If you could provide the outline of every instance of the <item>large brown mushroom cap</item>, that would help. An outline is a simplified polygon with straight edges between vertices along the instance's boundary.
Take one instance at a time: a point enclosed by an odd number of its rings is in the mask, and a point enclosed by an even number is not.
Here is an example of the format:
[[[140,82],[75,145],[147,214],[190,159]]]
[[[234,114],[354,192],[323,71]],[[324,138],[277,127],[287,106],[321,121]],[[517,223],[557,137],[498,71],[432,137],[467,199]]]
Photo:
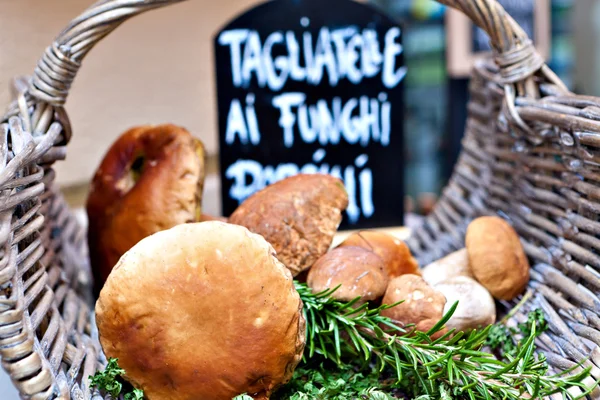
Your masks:
[[[372,231],[360,231],[351,235],[341,243],[338,247],[351,246],[356,246],[364,248],[373,252],[383,259],[388,277],[393,278],[405,274],[415,274],[420,275],[419,266],[417,262],[412,255],[406,243],[391,235],[382,232]]]
[[[250,231],[262,235],[275,249],[278,257],[290,270],[294,276],[311,267],[318,258],[328,250],[342,218],[342,211],[348,206],[348,197],[342,182],[338,179],[328,175],[318,174],[300,174],[279,181],[254,194],[241,204],[229,218],[229,222],[247,227]]]
[[[308,286],[316,293],[342,285],[331,296],[342,301],[350,301],[359,296],[362,297],[358,304],[382,298],[389,280],[385,272],[383,260],[372,252],[362,248],[349,246],[334,249],[322,256],[309,271],[307,281]]]
[[[102,346],[107,356],[117,358],[129,381],[135,386],[144,390],[148,400],[229,400],[242,392],[259,398],[268,397],[277,386],[289,380],[302,354],[305,341],[305,323],[302,312],[302,303],[293,285],[291,274],[276,258],[273,248],[261,237],[242,227],[214,221],[181,225],[153,235],[141,241],[123,256],[109,277],[96,305],[96,318]]]
[[[388,286],[381,304],[391,305],[403,300],[403,303],[388,309],[382,311],[381,314],[404,325],[415,324],[414,329],[422,332],[426,332],[438,323],[443,316],[444,307],[446,303],[446,299],[444,295],[427,284],[421,277],[416,275],[406,274],[391,280]],[[432,337],[438,337],[445,333],[445,328]]]
[[[529,264],[518,236],[513,228],[504,219],[494,216],[477,218],[468,225],[465,241],[471,269],[477,281],[481,283],[496,299],[511,300],[524,291],[529,281]]]

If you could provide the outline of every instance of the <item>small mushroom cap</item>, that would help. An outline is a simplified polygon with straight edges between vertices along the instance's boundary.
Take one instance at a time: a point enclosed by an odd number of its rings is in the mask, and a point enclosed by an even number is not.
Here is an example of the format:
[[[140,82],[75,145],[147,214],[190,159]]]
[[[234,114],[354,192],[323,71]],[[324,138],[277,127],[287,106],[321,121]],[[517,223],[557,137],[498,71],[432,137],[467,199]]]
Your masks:
[[[513,228],[505,221],[498,217],[492,216],[478,218],[471,222],[467,229],[465,241],[471,269],[476,280],[484,286],[496,299],[511,300],[524,291],[529,281],[529,264],[518,236]]]
[[[419,267],[417,262],[412,255],[407,245],[401,240],[393,236],[386,233],[374,231],[365,231],[353,233],[339,245],[339,247],[352,246],[356,246],[364,248],[373,252],[383,259],[386,271],[391,279],[404,274],[415,274],[420,275]]]
[[[348,196],[341,180],[329,175],[319,174],[299,174],[284,179],[270,185],[249,197],[233,212],[228,221],[233,224],[241,225],[262,236],[275,248],[279,260],[296,276],[313,265],[318,258],[327,252],[342,218],[342,211],[348,206]]]
[[[439,322],[443,316],[444,307],[446,303],[446,299],[444,295],[429,285],[422,277],[410,274],[406,274],[391,280],[388,286],[381,304],[393,304],[403,300],[404,302],[396,306],[382,311],[381,314],[404,325],[413,324],[416,331],[426,332]],[[445,328],[433,335],[434,339],[444,334],[446,330]]]
[[[309,271],[307,281],[308,286],[316,293],[342,285],[331,296],[342,301],[349,301],[361,296],[359,304],[381,298],[385,292],[389,279],[385,272],[383,260],[374,253],[365,249],[358,247],[347,246],[331,250],[320,258]]]
[[[454,277],[461,276],[473,277],[469,264],[468,254],[466,248],[463,248],[429,264],[422,269],[422,275],[425,281],[431,285],[435,285],[439,283]]]
[[[494,300],[490,293],[481,285],[473,279],[465,276],[458,276],[449,279],[434,286],[434,288],[443,294],[446,298],[446,304],[444,308],[444,315],[453,306],[456,301],[459,302],[455,311],[452,316],[446,324],[447,329],[456,329],[456,331],[469,331],[475,329],[481,329],[496,322],[496,309]]]

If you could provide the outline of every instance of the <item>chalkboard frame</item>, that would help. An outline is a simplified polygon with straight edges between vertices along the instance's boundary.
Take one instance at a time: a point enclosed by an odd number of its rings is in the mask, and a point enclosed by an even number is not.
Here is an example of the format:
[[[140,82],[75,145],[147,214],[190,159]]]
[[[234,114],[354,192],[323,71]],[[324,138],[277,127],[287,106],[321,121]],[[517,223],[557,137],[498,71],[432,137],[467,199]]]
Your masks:
[[[469,76],[476,61],[486,56],[487,52],[475,52],[471,49],[473,38],[473,23],[462,13],[454,9],[448,8],[445,15],[446,33],[446,58],[448,75],[453,78],[465,78]],[[534,19],[534,35],[533,40],[536,48],[545,60],[548,60],[550,56],[551,40],[551,4],[550,0],[535,0]]]

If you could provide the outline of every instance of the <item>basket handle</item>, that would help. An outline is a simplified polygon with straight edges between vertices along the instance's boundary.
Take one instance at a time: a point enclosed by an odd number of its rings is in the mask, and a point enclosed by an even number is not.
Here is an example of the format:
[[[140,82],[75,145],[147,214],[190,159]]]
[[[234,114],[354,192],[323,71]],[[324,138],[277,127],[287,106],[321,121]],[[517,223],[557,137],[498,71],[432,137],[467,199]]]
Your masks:
[[[519,82],[525,80],[542,68],[546,73],[545,62],[526,33],[504,9],[497,0],[437,0],[438,2],[454,8],[462,12],[487,33],[490,38],[491,46],[494,51],[496,63],[500,69],[500,73],[503,83],[508,84]]]
[[[91,6],[65,28],[47,49],[35,68],[29,87],[29,94],[41,101],[49,103],[55,106],[63,106],[66,101],[71,85],[81,65],[81,61],[90,50],[103,38],[110,33],[126,20],[145,11],[180,2],[186,0],[101,0]]]

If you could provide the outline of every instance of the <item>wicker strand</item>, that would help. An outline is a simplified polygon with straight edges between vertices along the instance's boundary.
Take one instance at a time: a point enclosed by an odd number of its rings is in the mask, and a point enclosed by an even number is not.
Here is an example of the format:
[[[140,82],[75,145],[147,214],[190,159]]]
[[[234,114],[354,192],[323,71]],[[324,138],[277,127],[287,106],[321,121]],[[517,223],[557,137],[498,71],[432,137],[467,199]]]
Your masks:
[[[501,83],[506,84],[519,82],[524,80],[538,71],[544,64],[544,59],[536,50],[531,40],[527,40],[512,49],[495,55],[495,60],[500,69]]]

